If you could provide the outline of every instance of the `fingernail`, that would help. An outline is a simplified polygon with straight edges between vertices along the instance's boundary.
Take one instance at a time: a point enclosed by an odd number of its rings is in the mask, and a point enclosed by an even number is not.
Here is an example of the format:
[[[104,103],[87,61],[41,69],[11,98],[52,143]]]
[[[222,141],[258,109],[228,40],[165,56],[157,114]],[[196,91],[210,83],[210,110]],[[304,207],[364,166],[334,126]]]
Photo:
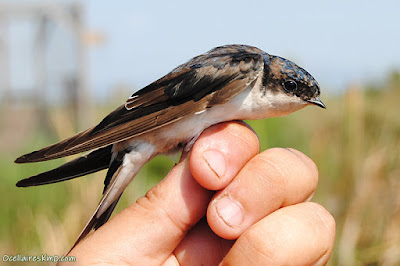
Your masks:
[[[230,195],[226,195],[221,198],[217,200],[216,206],[216,210],[218,215],[228,226],[232,227],[236,227],[240,226],[243,221],[244,217],[243,213],[243,209],[242,205],[238,202],[235,201],[228,196]]]
[[[203,153],[203,157],[206,162],[212,171],[220,178],[224,176],[225,175],[226,167],[225,159],[223,155],[223,154],[218,151],[212,150],[208,150]]]

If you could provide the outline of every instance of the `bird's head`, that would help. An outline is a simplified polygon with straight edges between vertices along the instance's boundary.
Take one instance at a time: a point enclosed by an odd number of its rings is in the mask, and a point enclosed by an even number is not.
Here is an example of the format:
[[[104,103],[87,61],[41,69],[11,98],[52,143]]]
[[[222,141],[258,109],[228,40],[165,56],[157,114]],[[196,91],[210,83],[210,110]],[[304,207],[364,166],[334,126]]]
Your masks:
[[[316,80],[305,70],[289,60],[276,56],[265,54],[264,57],[264,75],[263,82],[265,93],[270,95],[273,102],[272,103],[280,113],[277,114],[278,116],[287,114],[302,108],[308,105],[315,105],[325,109],[326,107],[323,102],[319,99],[320,89]]]

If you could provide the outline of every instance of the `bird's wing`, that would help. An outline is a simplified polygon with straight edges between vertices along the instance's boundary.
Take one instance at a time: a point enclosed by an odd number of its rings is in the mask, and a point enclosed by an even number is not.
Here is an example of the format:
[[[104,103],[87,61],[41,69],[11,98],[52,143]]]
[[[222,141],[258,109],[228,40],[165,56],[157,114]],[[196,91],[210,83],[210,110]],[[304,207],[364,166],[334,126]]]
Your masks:
[[[18,187],[25,187],[36,186],[54,183],[63,181],[83,176],[92,173],[105,169],[109,168],[110,163],[112,154],[112,145],[110,145],[105,147],[98,149],[66,163],[57,168],[30,177],[19,181],[16,185]]]
[[[229,45],[215,48],[207,53],[201,55],[178,67],[165,76],[135,93],[126,101],[125,105],[121,106],[107,116],[96,126],[79,133],[69,138],[37,151],[19,157],[15,162],[20,163],[44,161],[71,155],[125,140],[164,126],[177,121],[186,116],[226,102],[247,88],[262,72],[264,67],[262,54],[261,50],[253,47],[237,45]]]

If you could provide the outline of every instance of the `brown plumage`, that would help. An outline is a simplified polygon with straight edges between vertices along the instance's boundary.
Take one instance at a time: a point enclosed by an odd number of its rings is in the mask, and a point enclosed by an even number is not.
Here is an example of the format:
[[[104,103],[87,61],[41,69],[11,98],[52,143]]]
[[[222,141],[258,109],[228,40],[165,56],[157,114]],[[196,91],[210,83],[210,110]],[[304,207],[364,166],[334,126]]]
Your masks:
[[[165,76],[135,93],[126,101],[125,105],[120,106],[106,117],[96,126],[88,129],[60,142],[17,158],[14,162],[19,163],[39,162],[63,157],[87,151],[132,138],[175,122],[186,116],[206,109],[212,106],[224,103],[242,91],[252,82],[256,79],[263,68],[262,59],[259,49],[252,47],[250,48],[238,45],[227,47],[223,49],[214,49],[203,55],[194,58],[185,64],[178,67]],[[250,53],[245,48],[249,49],[254,53]],[[192,104],[193,100],[196,104]]]

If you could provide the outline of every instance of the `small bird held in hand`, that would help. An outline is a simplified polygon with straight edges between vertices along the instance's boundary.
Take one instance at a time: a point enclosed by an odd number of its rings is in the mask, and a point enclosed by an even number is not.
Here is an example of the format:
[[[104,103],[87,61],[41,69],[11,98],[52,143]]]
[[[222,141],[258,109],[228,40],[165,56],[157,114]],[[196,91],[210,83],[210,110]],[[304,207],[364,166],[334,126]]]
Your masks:
[[[108,220],[124,190],[145,163],[157,155],[177,151],[183,146],[186,151],[190,149],[203,130],[210,126],[224,121],[262,119],[270,117],[283,116],[309,105],[325,106],[319,98],[320,92],[319,85],[309,73],[289,60],[276,56],[270,55],[255,47],[243,45],[228,45],[215,48],[179,66],[163,77],[133,94],[126,102],[108,115],[97,125],[60,142],[17,158],[16,163],[39,162],[63,157],[91,150],[93,151],[57,168],[22,180],[17,183],[17,187],[27,187],[53,183],[71,179],[108,168],[102,199],[90,220],[80,235],[74,246],[86,236],[92,229],[96,230]]]

